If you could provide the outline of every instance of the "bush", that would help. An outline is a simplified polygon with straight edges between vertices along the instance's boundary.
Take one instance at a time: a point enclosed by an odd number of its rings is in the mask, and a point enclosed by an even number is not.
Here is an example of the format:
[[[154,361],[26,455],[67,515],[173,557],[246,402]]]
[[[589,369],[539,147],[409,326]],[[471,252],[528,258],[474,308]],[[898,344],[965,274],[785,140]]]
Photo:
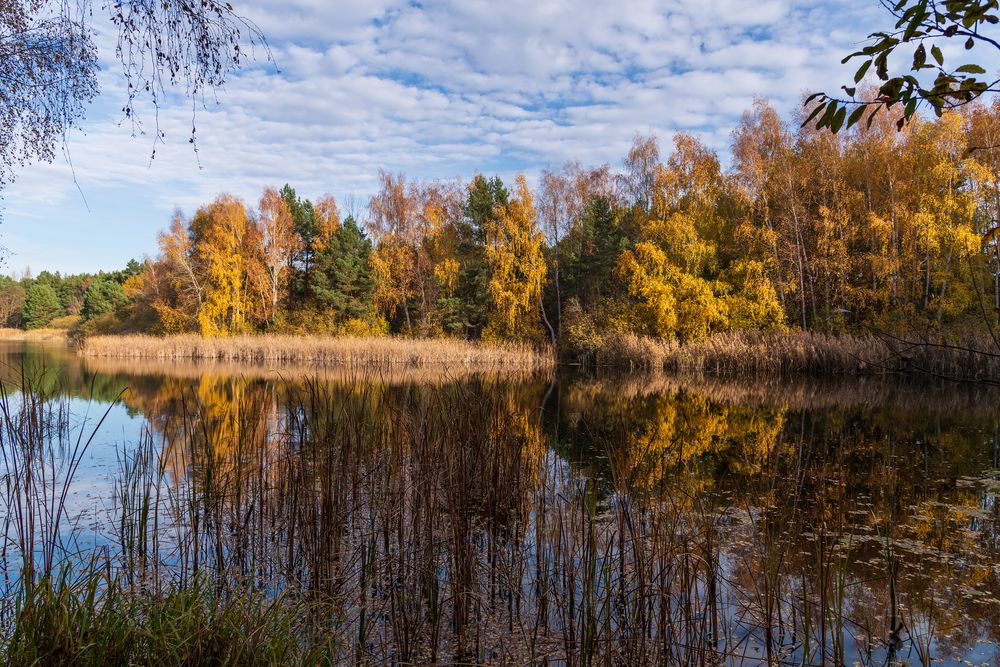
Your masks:
[[[129,326],[114,314],[110,313],[96,316],[81,322],[74,332],[75,336],[79,338],[96,335],[120,334],[129,330]]]
[[[66,315],[52,319],[48,324],[48,328],[66,330],[72,329],[80,323],[82,319],[79,315]]]

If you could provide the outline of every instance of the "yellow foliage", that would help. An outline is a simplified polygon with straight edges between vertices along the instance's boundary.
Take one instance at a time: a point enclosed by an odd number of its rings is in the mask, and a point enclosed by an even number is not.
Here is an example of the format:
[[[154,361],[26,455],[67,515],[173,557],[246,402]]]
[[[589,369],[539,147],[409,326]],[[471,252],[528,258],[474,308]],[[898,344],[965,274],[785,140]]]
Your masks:
[[[519,338],[536,338],[540,327],[537,314],[540,306],[541,291],[547,270],[543,254],[544,235],[539,231],[531,193],[524,176],[517,176],[516,195],[506,207],[499,207],[493,220],[484,225],[486,241],[486,259],[490,269],[489,290],[492,305],[490,321],[486,333],[486,337]]]
[[[206,336],[227,335],[249,331],[248,313],[253,306],[253,294],[250,288],[252,272],[260,267],[255,265],[254,258],[246,256],[244,251],[247,240],[252,237],[252,230],[243,202],[229,195],[222,195],[208,206],[198,211],[192,225],[199,239],[198,252],[206,274],[205,292],[201,310],[197,315],[201,333]]]
[[[146,273],[138,273],[128,277],[124,282],[122,286],[126,296],[132,299],[142,294],[146,288]]]
[[[622,253],[617,270],[633,300],[632,312],[639,330],[657,336],[687,340],[702,338],[725,328],[729,319],[728,304],[716,296],[712,283],[679,269],[656,244],[647,241],[639,243],[632,249]]]
[[[785,316],[774,287],[768,278],[762,262],[754,260],[736,260],[723,275],[723,279],[732,286],[733,292],[726,297],[729,315],[729,327],[733,329],[764,329],[779,328],[783,326]]]
[[[460,266],[459,262],[455,259],[451,258],[446,258],[434,267],[434,274],[436,279],[441,287],[446,293],[450,293],[454,291],[457,285]]]
[[[352,336],[384,336],[388,335],[388,322],[382,317],[378,316],[374,316],[369,318],[352,318],[347,320],[339,327],[337,332],[339,335]]]

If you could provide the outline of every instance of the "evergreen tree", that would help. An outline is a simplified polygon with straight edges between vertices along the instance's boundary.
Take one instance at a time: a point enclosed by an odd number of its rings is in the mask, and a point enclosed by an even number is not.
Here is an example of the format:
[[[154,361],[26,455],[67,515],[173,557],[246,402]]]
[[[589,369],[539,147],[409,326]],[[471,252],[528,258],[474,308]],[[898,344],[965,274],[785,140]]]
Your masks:
[[[596,196],[588,203],[578,227],[562,241],[560,250],[565,260],[563,275],[563,289],[567,299],[577,299],[584,310],[591,310],[604,296],[610,296],[616,285],[613,276],[618,257],[632,243],[622,228],[620,217],[606,196]]]
[[[308,278],[313,268],[316,241],[319,230],[319,225],[312,201],[298,197],[296,190],[286,183],[279,192],[287,205],[292,217],[294,231],[301,241],[293,260],[294,265],[306,278],[298,283],[299,288],[308,288],[309,282]]]
[[[342,324],[349,320],[361,320],[371,313],[374,284],[370,264],[372,244],[353,217],[349,216],[316,256],[311,275],[310,291],[319,308],[330,315],[335,323]]]
[[[465,210],[465,219],[460,225],[456,253],[460,266],[454,300],[444,318],[447,328],[455,333],[464,333],[467,337],[478,338],[487,324],[490,304],[489,285],[490,275],[485,253],[485,227],[497,221],[497,213],[500,208],[506,208],[509,203],[509,193],[499,176],[488,179],[478,174],[470,185]]]
[[[49,283],[37,283],[28,289],[23,308],[23,321],[27,329],[35,329],[44,327],[57,317],[63,316],[65,312],[54,288]]]
[[[128,299],[121,285],[113,280],[100,279],[91,283],[85,292],[81,314],[86,321],[98,316],[115,313],[117,309],[126,303]]]

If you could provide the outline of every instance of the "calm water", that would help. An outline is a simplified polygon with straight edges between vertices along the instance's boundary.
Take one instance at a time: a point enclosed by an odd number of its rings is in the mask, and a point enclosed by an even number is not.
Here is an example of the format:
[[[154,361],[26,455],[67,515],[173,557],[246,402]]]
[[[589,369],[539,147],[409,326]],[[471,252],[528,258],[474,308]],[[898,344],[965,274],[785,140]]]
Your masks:
[[[1000,664],[1000,416],[996,394],[983,389],[874,381],[734,381],[635,377],[469,378],[431,372],[294,377],[270,370],[82,361],[58,346],[0,344],[0,378],[12,393],[27,375],[47,394],[62,398],[72,424],[64,442],[96,432],[71,483],[68,507],[75,520],[71,540],[82,550],[121,544],[122,476],[134,459],[148,453],[160,466],[161,502],[188,507],[159,524],[164,545],[127,554],[127,562],[176,577],[202,566],[259,580],[265,586],[315,588],[343,596],[345,637],[367,622],[363,648],[372,661],[471,659],[505,663],[546,655],[550,664],[659,662],[777,664],[909,664]],[[383,599],[360,623],[349,609]],[[201,511],[208,529],[191,526]]]

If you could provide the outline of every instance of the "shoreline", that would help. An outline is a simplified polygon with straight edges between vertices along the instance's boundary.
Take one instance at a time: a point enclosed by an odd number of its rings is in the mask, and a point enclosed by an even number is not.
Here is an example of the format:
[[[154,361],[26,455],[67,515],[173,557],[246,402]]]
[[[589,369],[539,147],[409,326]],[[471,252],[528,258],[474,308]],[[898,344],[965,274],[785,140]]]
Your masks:
[[[22,341],[43,342],[68,342],[69,338],[68,331],[64,329],[56,329],[46,328],[29,330],[10,328],[0,328],[0,341],[7,341],[18,342]]]
[[[1000,352],[988,336],[972,336],[956,341],[907,341],[887,335],[828,334],[796,330],[762,332],[750,331],[724,333],[687,344],[634,335],[608,336],[586,354],[557,358],[551,347],[509,342],[489,343],[452,339],[265,334],[210,338],[191,333],[161,337],[142,334],[103,335],[74,340],[66,330],[52,329],[27,330],[0,329],[0,340],[65,344],[85,359],[127,361],[139,364],[151,362],[255,368],[400,370],[411,369],[482,371],[550,372],[559,367],[577,367],[600,372],[633,372],[687,375],[762,377],[780,376],[855,377],[903,376],[1000,385]]]

